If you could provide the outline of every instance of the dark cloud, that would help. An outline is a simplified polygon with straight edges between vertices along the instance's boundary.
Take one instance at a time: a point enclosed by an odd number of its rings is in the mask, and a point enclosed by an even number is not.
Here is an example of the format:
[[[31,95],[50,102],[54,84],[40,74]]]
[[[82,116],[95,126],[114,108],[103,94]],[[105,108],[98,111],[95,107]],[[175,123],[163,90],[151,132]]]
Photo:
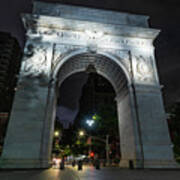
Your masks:
[[[2,0],[2,2],[0,2],[0,31],[11,32],[11,34],[19,40],[21,47],[23,47],[23,43],[25,38],[25,32],[22,24],[21,17],[20,18],[21,13],[30,13],[32,10],[32,0]]]

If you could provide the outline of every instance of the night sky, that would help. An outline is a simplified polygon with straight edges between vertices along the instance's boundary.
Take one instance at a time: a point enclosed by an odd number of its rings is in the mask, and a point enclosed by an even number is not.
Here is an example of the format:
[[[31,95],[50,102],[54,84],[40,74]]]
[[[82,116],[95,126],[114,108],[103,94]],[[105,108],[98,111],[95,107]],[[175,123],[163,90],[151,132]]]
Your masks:
[[[156,56],[158,68],[160,79],[161,84],[164,85],[163,93],[165,100],[166,107],[176,101],[180,101],[180,85],[179,81],[180,75],[180,12],[180,0],[59,0],[59,1],[66,4],[70,4],[93,7],[103,9],[107,9],[130,13],[146,15],[150,16],[150,27],[154,28],[161,29],[161,33],[155,42],[156,52]],[[24,32],[23,26],[20,18],[20,13],[31,12],[32,6],[32,0],[1,0],[0,5],[0,31],[10,32],[14,36],[18,39],[23,48]],[[62,107],[64,108],[63,112],[71,112],[75,115],[77,111],[78,103],[77,101],[80,96],[81,92],[81,88],[87,78],[87,77],[81,75],[77,75],[71,77],[65,81],[63,86],[61,89],[62,93],[64,93],[64,97],[71,99],[70,105],[66,99],[62,100]],[[59,2],[56,0],[43,0],[50,2]],[[73,92],[69,90],[72,89],[73,85]],[[80,82],[79,84],[74,82]],[[69,92],[68,94],[65,92]]]

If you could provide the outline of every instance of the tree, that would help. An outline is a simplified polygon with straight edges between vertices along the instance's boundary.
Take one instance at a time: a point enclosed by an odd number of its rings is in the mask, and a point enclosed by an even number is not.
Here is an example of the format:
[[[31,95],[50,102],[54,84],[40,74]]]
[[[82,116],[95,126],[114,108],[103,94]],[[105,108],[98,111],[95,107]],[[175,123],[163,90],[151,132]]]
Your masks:
[[[180,102],[175,103],[170,109],[169,112],[169,116],[168,121],[169,129],[171,137],[171,139],[174,145],[173,150],[174,148],[175,157],[180,163]]]
[[[97,126],[97,130],[98,134],[102,134],[103,135],[109,134],[111,136],[118,136],[118,121],[116,111],[116,106],[113,104],[108,104],[101,106],[99,109],[96,120]]]
[[[89,118],[94,119],[95,123],[90,127],[87,125],[85,120],[86,120],[87,113],[81,113],[81,118],[82,120],[80,124],[79,122],[79,127],[85,129],[86,133],[92,136],[98,137],[105,140],[106,139],[106,135],[109,135],[109,142],[111,145],[111,153],[114,158],[118,153],[119,156],[119,149],[120,149],[119,145],[119,141],[118,122],[116,109],[116,105],[115,103],[111,103],[109,104],[100,104],[94,115],[93,113],[89,114]],[[91,148],[94,152],[99,153],[105,157],[105,152],[106,154],[105,147],[105,143],[96,139],[92,138],[91,147]],[[101,154],[100,152],[99,150],[101,150]]]

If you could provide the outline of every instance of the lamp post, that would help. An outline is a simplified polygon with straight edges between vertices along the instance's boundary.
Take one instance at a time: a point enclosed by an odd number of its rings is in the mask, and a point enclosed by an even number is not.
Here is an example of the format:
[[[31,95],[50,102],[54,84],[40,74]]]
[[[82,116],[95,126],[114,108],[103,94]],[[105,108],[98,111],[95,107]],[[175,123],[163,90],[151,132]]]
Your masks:
[[[60,135],[59,131],[55,131],[54,134],[54,135],[56,138],[59,137],[59,133]]]
[[[91,128],[92,127],[94,123],[94,119],[92,118],[93,119],[88,119],[86,120],[86,124]],[[89,151],[91,154],[92,148],[91,143],[89,147]],[[90,131],[90,138],[91,136],[91,129]]]
[[[94,125],[94,120],[92,119],[87,119],[86,121],[86,125],[87,123],[89,127],[92,127],[93,123]]]
[[[54,140],[53,147],[53,151],[55,151],[55,153],[59,155],[62,150],[60,148],[59,144],[61,137],[61,132],[59,130],[55,130],[54,133]]]
[[[107,163],[109,166],[109,135],[106,135],[106,157]]]
[[[84,136],[85,134],[83,130],[80,130],[79,132],[79,136]]]

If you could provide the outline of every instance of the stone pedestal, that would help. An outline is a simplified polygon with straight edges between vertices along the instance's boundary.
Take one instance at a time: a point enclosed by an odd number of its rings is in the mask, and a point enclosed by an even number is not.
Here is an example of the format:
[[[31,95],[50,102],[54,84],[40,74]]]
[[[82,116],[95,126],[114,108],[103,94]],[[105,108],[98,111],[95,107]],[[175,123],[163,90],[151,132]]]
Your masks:
[[[140,134],[142,142],[143,157],[144,161],[143,164],[144,168],[170,168],[174,167],[175,168],[177,166],[174,159],[172,145],[169,135],[167,122],[162,100],[161,91],[159,86],[137,85],[135,85],[136,106],[137,106],[138,117],[140,128],[141,133]]]
[[[131,162],[135,168],[176,168],[177,165],[174,159],[171,140],[169,136],[168,127],[164,110],[163,105],[160,88],[158,86],[136,85],[134,87],[132,86],[129,87],[129,92],[126,96],[122,96],[119,98],[117,98],[118,114],[119,122],[120,140],[121,154],[121,158],[120,167],[129,167]]]
[[[3,168],[45,168],[49,167],[50,159],[48,156],[43,154],[43,146],[44,142],[43,138],[46,138],[47,143],[49,139],[49,135],[47,132],[45,133],[46,114],[47,108],[48,86],[40,86],[36,80],[27,79],[26,81],[21,82],[15,96],[13,107],[11,114],[11,117],[9,122],[2,155],[0,162],[0,167]],[[45,148],[48,149],[48,147]]]
[[[141,140],[139,134],[139,130],[136,113],[137,113],[135,109],[134,95],[131,87],[126,87],[128,92],[121,95],[116,98],[117,102],[118,112],[119,128],[120,136],[120,146],[121,156],[120,167],[127,168],[130,166],[130,163],[133,163],[134,168],[142,168],[143,164],[143,154],[141,144]]]

